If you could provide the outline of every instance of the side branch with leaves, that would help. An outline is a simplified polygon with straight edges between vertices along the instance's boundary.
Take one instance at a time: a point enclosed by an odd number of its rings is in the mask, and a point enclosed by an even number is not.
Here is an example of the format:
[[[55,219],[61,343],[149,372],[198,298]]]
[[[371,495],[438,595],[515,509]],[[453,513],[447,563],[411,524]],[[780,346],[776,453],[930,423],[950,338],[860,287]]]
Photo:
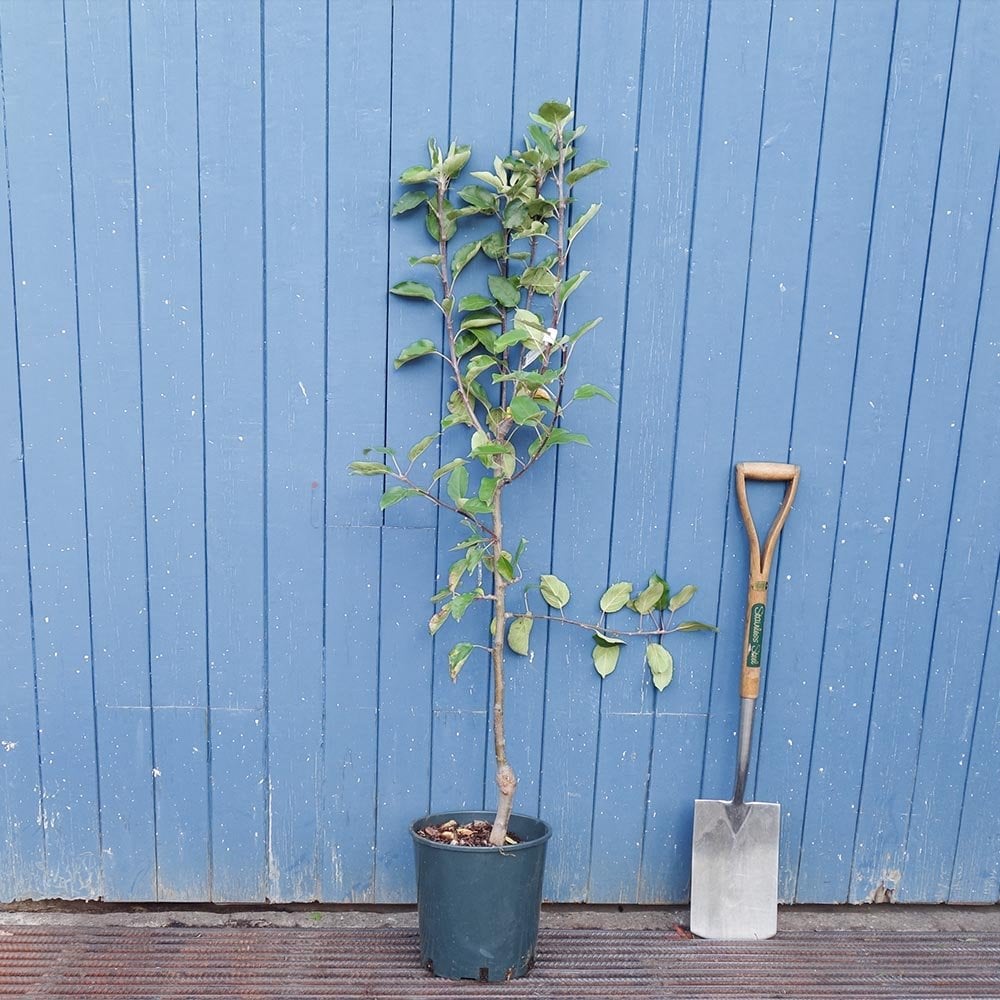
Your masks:
[[[570,270],[571,247],[601,208],[594,203],[571,220],[572,193],[577,183],[609,164],[597,158],[573,166],[585,126],[574,126],[570,105],[549,101],[533,114],[523,148],[494,159],[492,171],[472,171],[479,184],[456,185],[470,158],[471,148],[453,143],[444,151],[433,139],[428,144],[429,163],[408,168],[399,180],[410,189],[393,206],[393,216],[421,209],[435,252],[409,260],[411,266],[431,271],[430,283],[407,279],[391,287],[391,293],[433,303],[443,319],[442,340],[418,339],[406,346],[395,359],[395,368],[435,355],[444,364],[454,387],[440,429],[413,444],[403,461],[392,448],[367,449],[383,459],[351,462],[351,473],[390,481],[379,502],[382,509],[418,496],[462,518],[470,534],[455,547],[460,554],[448,571],[448,585],[432,598],[440,606],[428,623],[432,635],[450,618],[459,621],[476,601],[492,602],[489,646],[460,641],[448,655],[451,679],[455,679],[475,648],[487,648],[491,655],[494,694],[493,725],[499,802],[490,843],[504,845],[517,781],[506,755],[504,649],[528,656],[531,627],[536,620],[556,621],[590,630],[594,638],[593,663],[603,678],[614,670],[626,637],[648,637],[646,659],[658,691],[671,682],[674,661],[659,640],[674,632],[715,629],[697,621],[674,622],[674,613],[689,602],[696,588],[687,586],[672,596],[664,579],[656,573],[637,595],[631,583],[612,584],[600,600],[601,616],[592,624],[563,616],[571,591],[556,575],[543,575],[537,586],[551,613],[532,613],[525,588],[523,612],[507,610],[508,589],[523,580],[519,565],[527,541],[507,547],[503,514],[503,493],[556,446],[589,443],[586,437],[564,427],[563,418],[575,403],[599,397],[614,401],[606,389],[587,383],[567,391],[567,378],[576,343],[602,321],[598,316],[568,333],[564,329],[566,302],[590,273]],[[464,430],[466,444],[462,454],[442,463],[423,485],[416,480],[416,461],[448,430]],[[640,616],[638,627],[627,632],[607,626],[607,616],[628,607]],[[463,275],[481,275],[484,259],[488,271],[478,290],[458,294]],[[467,222],[487,232],[459,245],[458,232]]]

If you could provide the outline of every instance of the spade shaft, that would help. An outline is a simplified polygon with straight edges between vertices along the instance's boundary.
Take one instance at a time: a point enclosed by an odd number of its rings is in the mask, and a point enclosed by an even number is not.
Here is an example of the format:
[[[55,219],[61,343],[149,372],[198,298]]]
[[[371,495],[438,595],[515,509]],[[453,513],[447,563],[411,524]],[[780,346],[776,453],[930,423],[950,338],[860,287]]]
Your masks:
[[[769,576],[778,539],[795,498],[800,474],[799,466],[777,463],[738,463],[735,472],[737,498],[748,537],[750,562],[740,680],[740,707],[734,787],[731,801],[695,800],[690,928],[698,936],[726,940],[755,939],[772,937],[776,931],[777,903],[777,877],[780,807],[777,803],[744,802],[751,751],[755,707],[760,687],[763,638]],[[747,499],[746,482],[750,480],[786,482],[785,494],[762,548]]]

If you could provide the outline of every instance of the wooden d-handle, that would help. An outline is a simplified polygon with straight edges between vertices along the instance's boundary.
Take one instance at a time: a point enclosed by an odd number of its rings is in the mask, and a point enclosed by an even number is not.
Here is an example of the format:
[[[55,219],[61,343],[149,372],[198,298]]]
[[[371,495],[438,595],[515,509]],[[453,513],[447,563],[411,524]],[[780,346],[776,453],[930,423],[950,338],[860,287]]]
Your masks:
[[[741,675],[741,697],[755,699],[759,692],[762,646],[769,577],[773,558],[780,533],[788,517],[797,491],[800,475],[800,467],[796,465],[766,462],[737,463],[735,470],[737,498],[749,541],[750,565]],[[746,485],[746,481],[786,482],[785,493],[775,518],[769,530],[762,550],[747,498]]]

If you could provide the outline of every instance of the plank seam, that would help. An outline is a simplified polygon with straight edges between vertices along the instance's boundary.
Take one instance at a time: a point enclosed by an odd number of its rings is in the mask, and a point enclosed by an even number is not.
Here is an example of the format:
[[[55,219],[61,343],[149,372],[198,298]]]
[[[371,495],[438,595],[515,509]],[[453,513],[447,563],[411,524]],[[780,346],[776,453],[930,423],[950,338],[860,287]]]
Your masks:
[[[206,355],[204,302],[205,274],[204,268],[201,127],[199,0],[194,0],[193,12],[195,85],[195,136],[197,167],[196,172],[198,233],[199,309],[202,478],[202,517],[204,564],[204,598],[205,604],[204,627],[206,692],[206,731],[207,867],[209,898],[215,898],[214,845],[213,744],[212,735],[213,712],[212,695],[209,570],[207,442],[206,373]]]
[[[104,896],[104,861],[100,759],[100,738],[98,722],[96,682],[94,655],[92,584],[88,487],[88,472],[86,454],[86,427],[83,398],[84,394],[80,321],[78,260],[76,224],[76,205],[69,81],[66,0],[62,0],[63,32],[64,80],[66,99],[66,117],[71,236],[74,313],[76,338],[79,414],[81,441],[81,457],[84,531],[89,659],[91,690],[91,707],[94,743],[94,764],[97,825],[99,895]]]
[[[24,526],[28,598],[30,645],[32,658],[33,696],[35,719],[35,743],[38,783],[37,792],[38,810],[37,815],[41,831],[43,870],[48,871],[48,824],[45,820],[46,809],[42,763],[37,645],[35,623],[33,574],[31,552],[31,536],[26,467],[20,336],[13,223],[13,216],[6,106],[6,84],[4,69],[2,35],[2,23],[0,23],[0,112],[2,123],[5,176],[5,189],[8,213],[8,236],[11,258],[11,293],[14,312],[13,324],[18,402],[19,438],[21,481],[25,517]]]
[[[160,870],[158,854],[158,817],[156,776],[158,772],[155,733],[154,697],[152,667],[152,646],[147,479],[144,380],[143,323],[139,238],[139,217],[136,148],[134,55],[133,44],[132,0],[128,0],[127,13],[129,64],[130,130],[132,165],[133,227],[135,250],[136,313],[137,331],[139,398],[140,443],[143,519],[143,547],[146,611],[146,661],[149,699],[150,757],[152,772],[150,779],[150,793],[152,808],[153,842],[153,889],[155,898],[160,899]]]

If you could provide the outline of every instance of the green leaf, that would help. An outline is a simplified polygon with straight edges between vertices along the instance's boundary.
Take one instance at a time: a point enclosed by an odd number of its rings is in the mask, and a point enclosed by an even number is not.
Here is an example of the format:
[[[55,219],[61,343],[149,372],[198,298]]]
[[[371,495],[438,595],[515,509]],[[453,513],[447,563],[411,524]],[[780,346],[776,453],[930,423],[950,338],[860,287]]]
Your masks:
[[[541,265],[530,268],[526,268],[520,279],[521,286],[531,288],[544,295],[553,295],[559,286],[557,277]]]
[[[577,400],[589,399],[594,397],[599,396],[613,403],[615,401],[612,395],[603,388],[590,384],[585,384],[578,387],[573,394],[572,399]]]
[[[664,592],[664,586],[659,580],[655,580],[635,598],[635,609],[641,615],[649,614],[654,609]]]
[[[527,545],[527,539],[522,537],[515,551],[513,558],[513,565],[517,565]]]
[[[574,343],[578,340],[585,334],[594,328],[603,321],[603,317],[597,317],[597,318],[586,323],[569,336],[569,342]]]
[[[500,178],[487,171],[473,171],[470,175],[475,178],[489,184],[498,190],[504,185]]]
[[[433,290],[427,285],[423,283],[410,280],[406,280],[398,283],[390,288],[390,293],[405,297],[412,297],[435,301],[435,296]]]
[[[497,209],[497,197],[491,192],[477,185],[468,185],[457,191],[459,197],[469,205],[474,207],[484,214],[491,214]]]
[[[455,339],[455,349],[456,357],[460,358],[476,347],[478,343],[477,338],[472,334],[468,332],[461,332]]]
[[[506,251],[506,242],[501,232],[494,232],[483,240],[483,251],[486,256],[494,260],[498,260],[503,257]]]
[[[547,122],[554,125],[558,125],[571,116],[572,110],[569,105],[554,101],[547,101],[540,106],[537,112],[538,116]]]
[[[488,278],[489,288],[496,301],[506,308],[515,308],[520,303],[520,292],[518,287],[511,279],[491,274]]]
[[[499,480],[487,476],[481,480],[477,491],[479,499],[485,503],[489,504],[492,500]]]
[[[526,331],[520,328],[516,328],[503,334],[496,339],[494,347],[497,352],[503,351],[514,345],[527,342],[531,340],[530,334]]]
[[[547,331],[547,327],[540,317],[535,313],[529,310],[518,308],[515,314],[515,320],[517,324],[530,330],[535,330],[543,334]]]
[[[445,605],[431,616],[428,623],[428,628],[431,635],[437,634],[436,633],[450,616],[450,603]]]
[[[513,619],[507,631],[507,644],[512,651],[520,655],[528,655],[531,629],[533,624],[533,619],[526,616],[518,616]]]
[[[599,645],[607,647],[622,646],[626,645],[625,640],[620,638],[607,635],[597,630],[593,632],[594,639]]]
[[[650,577],[648,582],[651,584],[658,581],[663,587],[663,592],[655,606],[655,610],[662,611],[666,610],[670,597],[670,589],[666,580],[661,576],[654,572]]]
[[[465,556],[457,560],[450,566],[448,576],[448,588],[449,592],[454,593],[468,567]]]
[[[548,445],[558,445],[571,443],[575,443],[590,446],[589,438],[582,434],[568,431],[560,427],[556,427],[550,433],[548,439]]]
[[[468,492],[469,476],[467,468],[462,464],[455,468],[450,475],[447,486],[447,491],[452,500],[457,501],[466,497]]]
[[[633,586],[631,582],[617,582],[607,589],[600,601],[601,611],[608,613],[613,613],[622,609],[631,597]]]
[[[456,505],[460,511],[475,514],[482,514],[489,513],[491,508],[490,505],[478,499],[478,497],[472,498],[462,498],[456,501]]]
[[[455,253],[452,260],[451,267],[453,279],[457,279],[462,270],[470,263],[479,252],[482,245],[482,240],[467,243]]]
[[[518,370],[502,375],[493,375],[493,383],[512,381],[534,388],[547,385],[558,380],[564,373],[562,367],[545,371],[534,371]]]
[[[470,313],[463,320],[460,326],[460,330],[472,330],[500,325],[501,321],[500,317],[492,312],[481,311],[481,312]]]
[[[542,575],[540,579],[540,589],[543,598],[549,606],[558,609],[564,608],[570,599],[570,591],[566,584],[554,575]]]
[[[478,589],[472,592],[456,595],[451,604],[451,616],[456,621],[460,621],[472,603],[473,603],[482,596],[482,590]]]
[[[457,145],[453,142],[447,156],[444,160],[442,166],[442,171],[447,177],[452,178],[458,175],[467,163],[471,154],[471,147],[467,145]]]
[[[406,193],[397,200],[392,208],[391,216],[396,216],[408,212],[429,200],[426,192],[420,191],[411,191]]]
[[[581,283],[589,276],[591,272],[587,270],[582,270],[563,282],[561,289],[561,299],[564,303]]]
[[[660,692],[671,682],[673,674],[673,660],[671,654],[661,645],[657,643],[649,643],[646,648],[646,661],[650,669],[654,685]]]
[[[446,240],[450,240],[454,236],[457,229],[457,225],[454,219],[446,216],[444,232],[442,233],[439,226],[438,217],[435,209],[432,205],[428,204],[427,212],[425,218],[425,225],[428,233],[437,243],[442,237]],[[451,206],[446,204],[446,213]]]
[[[620,645],[606,646],[596,642],[592,652],[593,662],[598,673],[602,678],[606,678],[615,670],[620,654]]]
[[[568,186],[571,186],[580,180],[596,172],[609,166],[608,160],[600,159],[593,159],[575,168],[566,175],[565,182]]]
[[[474,379],[497,364],[497,360],[489,355],[477,355],[469,360],[466,369],[466,379]]]
[[[411,496],[419,495],[420,491],[416,489],[400,486],[394,486],[385,491],[380,501],[380,509],[384,510]]]
[[[470,312],[491,309],[494,304],[492,300],[478,294],[471,294],[463,297],[459,302],[459,310],[465,312]]]
[[[379,476],[387,474],[391,474],[392,470],[382,463],[361,461],[350,462],[348,467],[351,475],[370,476]]]
[[[441,254],[433,254],[419,257],[413,256],[409,257],[409,264],[412,266],[423,264],[438,266],[441,262]]]
[[[518,425],[523,425],[540,417],[542,413],[541,409],[531,397],[517,394],[510,402],[509,409],[511,416]]]
[[[546,131],[536,125],[529,127],[528,132],[545,158],[551,162],[555,162],[558,158],[558,151],[552,140],[549,136]]]
[[[677,631],[687,632],[706,631],[717,633],[719,631],[717,627],[710,624],[697,621],[685,621],[676,626]]]
[[[506,553],[502,553],[496,560],[496,567],[497,571],[508,583],[513,581],[516,575],[514,569],[510,556]]]
[[[432,434],[423,438],[412,447],[408,453],[409,462],[413,462],[424,453],[427,449],[439,436],[438,434]]]
[[[576,237],[583,229],[598,213],[601,207],[601,204],[592,204],[588,210],[576,220],[570,227],[568,231],[568,243],[571,244]]]
[[[449,653],[448,659],[450,676],[453,681],[457,680],[458,675],[474,648],[472,643],[465,642],[455,645]]]
[[[405,348],[394,361],[394,366],[397,370],[405,364],[416,359],[432,353],[436,350],[435,344],[429,340],[422,339],[414,342]]]
[[[396,453],[395,449],[384,447],[368,447],[362,450],[364,455],[375,454],[381,454],[390,456],[394,456]]]
[[[404,184],[411,184],[422,183],[431,180],[433,177],[432,171],[427,168],[419,165],[407,169],[400,175],[400,182]]]
[[[668,605],[669,611],[674,612],[688,603],[693,597],[698,588],[692,585],[687,585],[671,597]]]
[[[434,474],[431,481],[433,483],[443,476],[448,474],[458,467],[465,464],[465,458],[455,458],[439,468]]]

